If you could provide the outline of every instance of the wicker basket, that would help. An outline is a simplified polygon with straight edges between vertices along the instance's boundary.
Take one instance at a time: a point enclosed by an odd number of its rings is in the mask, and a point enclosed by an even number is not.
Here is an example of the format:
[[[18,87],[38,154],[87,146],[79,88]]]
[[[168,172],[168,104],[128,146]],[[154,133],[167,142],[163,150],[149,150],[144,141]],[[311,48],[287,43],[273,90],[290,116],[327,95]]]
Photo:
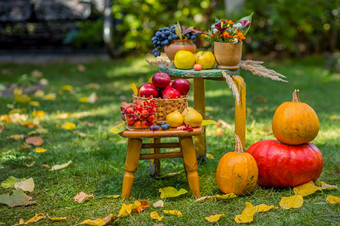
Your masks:
[[[176,110],[177,110],[181,113],[188,105],[188,95],[184,95],[180,98],[174,99],[170,99],[154,98],[155,102],[157,105],[156,111],[156,115],[157,123],[161,122],[165,122],[167,115]],[[149,98],[141,97],[133,95],[133,101],[138,100],[145,101],[149,100]]]

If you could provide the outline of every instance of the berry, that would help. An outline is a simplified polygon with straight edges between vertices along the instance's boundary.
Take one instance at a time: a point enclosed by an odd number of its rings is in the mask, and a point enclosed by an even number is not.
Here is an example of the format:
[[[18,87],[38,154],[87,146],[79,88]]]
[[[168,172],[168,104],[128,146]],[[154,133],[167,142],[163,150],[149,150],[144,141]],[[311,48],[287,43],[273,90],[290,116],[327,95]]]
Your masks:
[[[163,130],[167,130],[168,128],[166,124],[162,124],[164,125],[161,125],[161,129]]]
[[[149,128],[154,131],[156,130],[159,130],[159,126],[157,125],[153,125]]]

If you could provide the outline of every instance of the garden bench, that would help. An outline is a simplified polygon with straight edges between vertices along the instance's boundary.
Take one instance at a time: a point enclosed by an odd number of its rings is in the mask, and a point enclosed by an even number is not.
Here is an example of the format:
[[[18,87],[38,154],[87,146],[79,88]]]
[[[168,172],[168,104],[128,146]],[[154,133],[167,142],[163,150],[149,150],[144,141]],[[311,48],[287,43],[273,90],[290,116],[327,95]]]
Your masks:
[[[121,197],[126,198],[130,196],[131,191],[136,171],[138,166],[139,160],[152,159],[152,174],[160,175],[160,159],[165,158],[183,158],[185,170],[187,175],[187,178],[191,192],[195,197],[199,197],[200,193],[199,186],[199,179],[197,171],[197,161],[192,136],[200,135],[203,131],[203,127],[197,127],[191,132],[189,131],[179,130],[175,128],[171,128],[168,130],[153,131],[148,129],[138,130],[126,130],[120,133],[121,136],[128,139],[128,143],[122,191]],[[166,138],[169,137],[177,137],[179,141],[178,143],[162,143],[160,138]],[[177,152],[161,153],[160,149],[163,148],[177,148],[176,147],[181,149]],[[141,154],[141,149],[151,149],[151,154]],[[143,143],[143,139],[148,138],[154,139],[152,143]]]
[[[1,47],[15,46],[20,44],[33,45],[40,45],[45,42],[54,44],[58,40],[60,41],[63,37],[65,29],[73,29],[77,27],[75,23],[78,21],[93,20],[103,17],[103,32],[104,42],[111,56],[113,55],[112,30],[112,23],[111,10],[112,0],[17,0],[13,1],[5,0],[0,0],[0,30],[1,34],[0,39]]]

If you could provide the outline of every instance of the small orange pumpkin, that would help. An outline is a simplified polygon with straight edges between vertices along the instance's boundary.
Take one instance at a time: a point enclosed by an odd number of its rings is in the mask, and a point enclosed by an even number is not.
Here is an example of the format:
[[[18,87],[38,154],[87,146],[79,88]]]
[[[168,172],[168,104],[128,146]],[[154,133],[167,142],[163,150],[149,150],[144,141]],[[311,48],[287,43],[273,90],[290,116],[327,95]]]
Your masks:
[[[317,136],[319,129],[319,121],[317,116],[315,112],[308,104],[300,102],[298,94],[299,90],[295,90],[293,94],[293,98],[292,102],[285,102],[280,105],[275,112],[273,117],[272,126],[273,132],[278,141],[285,144],[292,145],[299,145],[310,142]]]
[[[234,132],[235,142],[235,152],[228,152],[221,158],[216,171],[216,181],[219,188],[224,194],[233,193],[237,195],[246,195],[252,192],[257,184],[258,174],[258,169],[257,164],[253,156],[248,153],[244,153],[241,142],[238,136]]]

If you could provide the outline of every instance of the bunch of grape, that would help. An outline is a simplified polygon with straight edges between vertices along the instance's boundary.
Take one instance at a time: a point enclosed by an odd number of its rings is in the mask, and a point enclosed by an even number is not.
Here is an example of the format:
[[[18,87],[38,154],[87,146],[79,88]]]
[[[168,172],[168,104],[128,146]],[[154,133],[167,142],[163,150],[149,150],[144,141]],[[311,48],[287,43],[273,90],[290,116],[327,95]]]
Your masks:
[[[155,34],[152,38],[151,41],[153,42],[153,46],[155,47],[152,52],[155,57],[160,56],[160,52],[161,48],[165,46],[170,44],[171,40],[181,39],[177,36],[177,35],[175,31],[175,25],[172,25],[170,28],[166,27],[160,28]],[[182,37],[188,39],[192,39],[192,40],[196,38],[196,34],[191,32],[189,33],[183,34]]]

